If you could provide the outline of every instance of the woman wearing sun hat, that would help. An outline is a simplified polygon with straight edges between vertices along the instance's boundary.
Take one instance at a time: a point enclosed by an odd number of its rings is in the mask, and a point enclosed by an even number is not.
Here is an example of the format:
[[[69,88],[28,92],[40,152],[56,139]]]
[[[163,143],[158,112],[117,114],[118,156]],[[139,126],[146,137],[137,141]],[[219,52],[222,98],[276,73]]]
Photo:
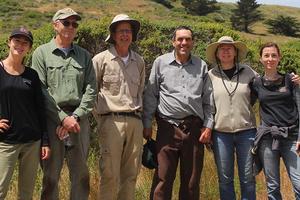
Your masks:
[[[252,161],[251,150],[256,132],[255,116],[252,110],[251,99],[251,92],[249,84],[257,74],[247,65],[239,63],[246,57],[247,52],[247,48],[245,44],[239,41],[234,41],[230,36],[223,36],[216,42],[209,45],[206,50],[207,61],[212,64],[213,68],[209,72],[213,87],[214,100],[216,109],[215,118],[215,123],[212,140],[213,144],[213,150],[218,173],[220,196],[220,200],[232,200],[236,199],[234,187],[234,166],[236,156],[241,190],[241,200],[252,200],[256,199],[255,194],[255,178],[252,172]]]
[[[48,136],[46,132],[46,125],[44,113],[44,106],[40,82],[38,75],[33,69],[26,67],[23,63],[24,58],[31,49],[33,42],[33,38],[32,33],[25,28],[21,27],[14,30],[11,34],[8,40],[9,56],[0,62],[0,200],[5,199],[13,173],[15,167],[18,161],[18,195],[16,199],[28,200],[32,199],[33,191],[39,163],[40,159],[44,160],[48,158],[50,152],[48,140]]]

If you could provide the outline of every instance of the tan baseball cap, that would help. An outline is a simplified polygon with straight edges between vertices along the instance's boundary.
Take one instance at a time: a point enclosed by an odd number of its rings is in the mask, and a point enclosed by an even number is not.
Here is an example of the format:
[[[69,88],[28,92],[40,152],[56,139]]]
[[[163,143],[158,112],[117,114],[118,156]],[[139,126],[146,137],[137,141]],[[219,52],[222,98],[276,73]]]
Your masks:
[[[72,9],[70,8],[64,8],[62,9],[57,11],[53,17],[52,20],[55,21],[68,18],[68,17],[75,16],[77,20],[81,20],[81,18],[79,14]]]

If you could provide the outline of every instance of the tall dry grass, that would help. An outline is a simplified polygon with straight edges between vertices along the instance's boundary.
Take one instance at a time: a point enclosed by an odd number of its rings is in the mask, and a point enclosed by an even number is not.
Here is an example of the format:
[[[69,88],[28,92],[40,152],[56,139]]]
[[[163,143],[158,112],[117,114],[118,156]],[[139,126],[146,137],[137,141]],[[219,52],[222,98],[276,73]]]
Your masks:
[[[204,166],[201,179],[200,191],[200,195],[201,199],[208,200],[215,200],[219,199],[218,184],[216,171],[216,167],[214,161],[213,156],[211,152],[205,151],[205,157]],[[141,171],[138,178],[136,189],[136,200],[145,200],[149,199],[149,194],[151,186],[152,176],[154,171],[142,167]],[[97,151],[91,151],[88,162],[90,170],[90,183],[91,187],[90,196],[89,200],[96,200],[97,198],[98,185],[99,181],[98,160],[98,156]],[[294,194],[283,163],[281,163],[281,189],[283,196],[283,200],[290,200],[294,199]],[[68,171],[65,165],[62,171],[61,178],[59,185],[60,189],[60,200],[68,200],[68,195],[70,190],[69,186]],[[266,190],[263,173],[262,173],[257,176],[257,200],[267,200],[266,194]],[[16,168],[11,184],[9,192],[6,199],[9,200],[15,200],[17,192],[17,179]],[[38,200],[40,196],[41,188],[41,181],[42,173],[39,169],[33,200]],[[178,174],[174,184],[173,195],[172,200],[178,200],[179,181]],[[240,194],[238,176],[236,175],[235,182],[235,189],[237,193],[237,199],[240,199]],[[237,173],[235,170],[235,175]]]

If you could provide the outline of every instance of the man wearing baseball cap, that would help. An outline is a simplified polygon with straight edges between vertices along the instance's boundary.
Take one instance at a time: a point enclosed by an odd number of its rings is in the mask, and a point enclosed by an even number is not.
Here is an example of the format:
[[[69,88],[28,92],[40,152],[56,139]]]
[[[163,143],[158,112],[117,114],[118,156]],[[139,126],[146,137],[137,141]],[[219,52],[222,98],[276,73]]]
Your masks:
[[[112,46],[107,50],[100,53],[93,58],[93,62],[95,70],[98,89],[98,97],[95,108],[95,114],[98,124],[100,147],[100,185],[99,200],[134,200],[134,196],[136,180],[141,164],[141,157],[143,141],[141,116],[142,106],[142,95],[144,86],[145,72],[145,65],[142,57],[129,48],[132,42],[136,41],[138,32],[140,28],[140,23],[124,14],[120,14],[115,16],[109,27],[110,33],[106,40]]]
[[[89,174],[86,159],[87,161],[89,142],[89,123],[87,117],[91,111],[94,105],[96,90],[94,71],[90,54],[84,49],[73,43],[77,31],[78,23],[81,19],[80,15],[70,8],[65,8],[56,12],[52,19],[53,27],[56,33],[55,37],[49,42],[37,48],[33,54],[32,61],[32,66],[38,73],[41,80],[44,94],[46,98],[47,114],[47,125],[51,147],[53,148],[51,159],[42,162],[42,166],[44,174],[41,199],[54,200],[60,199],[59,194],[58,185],[60,174],[65,158],[69,171],[71,184],[70,199],[75,200],[87,200],[89,193]]]

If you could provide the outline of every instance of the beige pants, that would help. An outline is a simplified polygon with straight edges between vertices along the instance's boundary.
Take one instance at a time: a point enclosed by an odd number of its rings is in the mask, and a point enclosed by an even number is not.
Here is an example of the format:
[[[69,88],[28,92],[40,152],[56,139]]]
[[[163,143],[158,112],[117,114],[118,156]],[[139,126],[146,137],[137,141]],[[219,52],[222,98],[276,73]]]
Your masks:
[[[23,200],[31,200],[32,198],[35,183],[37,172],[37,170],[40,158],[40,139],[39,141],[30,143],[20,144],[9,144],[0,142],[0,199],[4,200],[7,194],[14,169],[18,161],[19,166],[18,177],[18,199]]]
[[[98,126],[100,149],[100,183],[99,200],[134,200],[135,187],[137,176],[139,172],[141,164],[141,159],[143,140],[143,128],[142,121],[136,118],[129,116],[104,116],[97,120],[98,122]]]

